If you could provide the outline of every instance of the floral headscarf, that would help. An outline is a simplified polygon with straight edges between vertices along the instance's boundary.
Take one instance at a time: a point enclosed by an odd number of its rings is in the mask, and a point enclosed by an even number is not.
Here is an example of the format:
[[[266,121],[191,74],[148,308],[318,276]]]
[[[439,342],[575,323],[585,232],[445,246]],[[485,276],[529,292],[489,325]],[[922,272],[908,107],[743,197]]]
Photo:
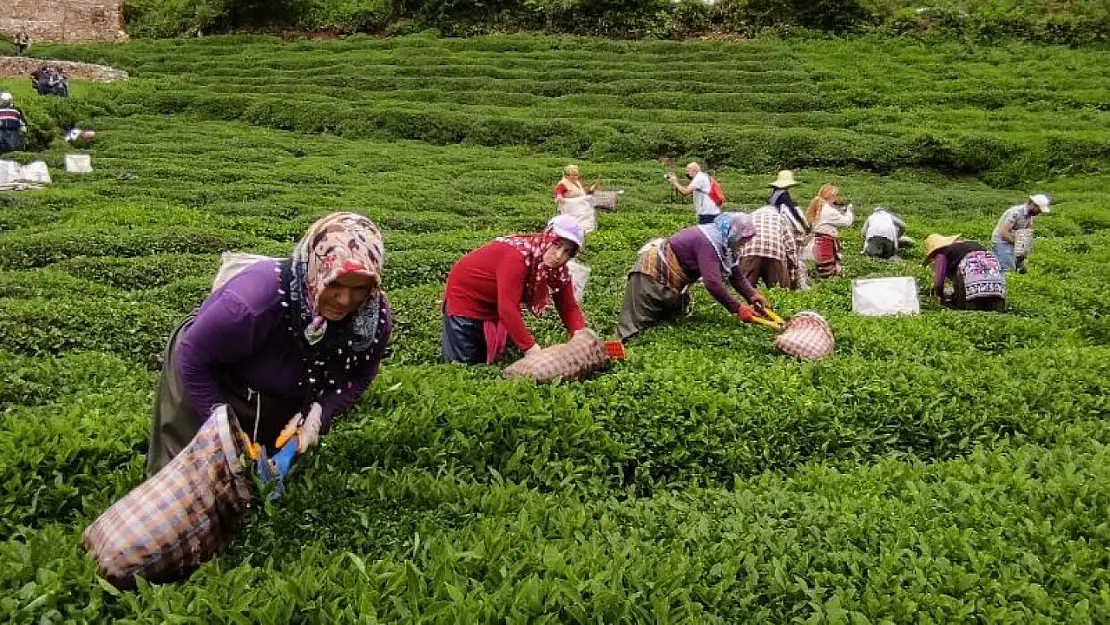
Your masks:
[[[738,261],[732,248],[753,238],[756,233],[755,225],[750,215],[737,212],[719,214],[712,223],[702,225],[698,227],[713,244],[721,263],[722,275],[727,276],[731,273]]]
[[[521,253],[526,266],[526,276],[522,304],[528,307],[535,316],[541,316],[549,305],[552,293],[556,293],[565,288],[573,288],[569,272],[565,265],[556,269],[549,268],[543,261],[544,252],[560,238],[551,224],[539,235],[516,235],[498,238],[495,240],[511,245]]]
[[[328,335],[329,323],[319,312],[319,299],[322,292],[329,284],[347,275],[359,275],[369,277],[379,284],[381,268],[384,261],[384,249],[380,231],[368,218],[348,211],[328,215],[315,222],[295,247],[289,266],[287,284],[294,315],[303,331],[303,337],[309,346],[316,346]],[[328,343],[337,345],[344,342],[355,351],[365,351],[376,337],[382,292],[376,289],[356,311],[340,322],[333,322],[339,328],[329,336]]]

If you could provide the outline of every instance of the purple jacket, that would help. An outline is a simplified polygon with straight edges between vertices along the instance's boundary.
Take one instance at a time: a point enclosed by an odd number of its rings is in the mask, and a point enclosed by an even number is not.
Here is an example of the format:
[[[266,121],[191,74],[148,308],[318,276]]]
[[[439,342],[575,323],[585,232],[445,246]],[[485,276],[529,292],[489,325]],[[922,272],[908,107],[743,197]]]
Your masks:
[[[702,231],[697,227],[690,227],[679,232],[669,238],[670,245],[679,263],[686,274],[692,281],[701,277],[705,286],[715,299],[732,313],[736,315],[741,305],[726,288],[721,274],[721,262],[713,245]],[[756,291],[737,268],[733,268],[729,276],[731,284],[746,300],[750,300]]]
[[[310,392],[306,382],[307,372],[302,353],[285,317],[279,279],[272,263],[263,261],[247,268],[209,296],[200,308],[195,321],[181,333],[174,355],[177,375],[182,382],[187,400],[197,413],[198,422],[205,421],[215,405],[225,403],[220,388],[222,381],[266,394],[308,401]],[[322,408],[322,430],[327,431],[333,417],[358,399],[378,372],[391,331],[391,312],[384,296],[376,342],[364,353],[358,354],[356,363],[348,370],[349,378],[340,381],[338,392],[328,392],[318,400]]]

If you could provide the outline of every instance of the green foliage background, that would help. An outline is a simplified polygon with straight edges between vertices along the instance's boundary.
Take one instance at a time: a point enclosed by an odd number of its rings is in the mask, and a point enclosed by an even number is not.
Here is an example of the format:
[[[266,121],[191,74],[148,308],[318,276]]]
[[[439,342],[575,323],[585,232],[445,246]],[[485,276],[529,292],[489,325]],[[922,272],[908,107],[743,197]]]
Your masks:
[[[79,47],[36,46],[35,54],[107,63],[131,71],[131,81],[113,85],[74,84],[71,101],[41,99],[15,84],[56,182],[44,191],[0,195],[0,620],[7,622],[459,622],[1104,622],[1110,618],[1110,456],[1107,451],[1110,213],[1106,208],[1108,67],[1103,51],[1012,43],[993,47],[871,38],[850,41],[762,38],[742,43],[619,42],[577,38],[506,36],[451,40],[422,36],[283,44],[273,38],[240,36]],[[848,276],[916,276],[925,308],[919,317],[868,319],[850,314],[850,280],[823,281],[809,292],[769,292],[779,311],[820,310],[837,332],[837,355],[820,363],[800,363],[777,355],[763,329],[739,326],[700,289],[692,317],[631,342],[628,361],[583,383],[546,386],[501,380],[495,368],[438,366],[439,298],[446,271],[458,256],[501,233],[536,229],[554,212],[550,191],[567,161],[625,193],[619,212],[602,215],[582,257],[593,269],[585,307],[591,327],[612,332],[627,270],[642,242],[691,223],[690,203],[672,199],[656,157],[707,159],[736,210],[758,207],[777,168],[795,168],[802,202],[827,180],[865,212],[880,203],[904,217],[918,240],[934,230],[987,241],[999,213],[1035,190],[1054,195],[1058,214],[1041,219],[1029,275],[1010,277],[1012,312],[998,315],[943,310],[930,300],[919,248],[893,264],[863,259],[857,229],[845,233]],[[77,543],[87,524],[140,481],[159,359],[169,329],[205,297],[222,249],[284,254],[317,216],[338,209],[362,210],[384,228],[388,253],[385,283],[397,314],[395,337],[381,377],[310,457],[277,506],[261,506],[232,548],[182,583],[118,593],[99,582]],[[64,174],[57,132],[76,122],[96,128],[92,175]],[[532,323],[544,345],[564,338],[552,314]]]

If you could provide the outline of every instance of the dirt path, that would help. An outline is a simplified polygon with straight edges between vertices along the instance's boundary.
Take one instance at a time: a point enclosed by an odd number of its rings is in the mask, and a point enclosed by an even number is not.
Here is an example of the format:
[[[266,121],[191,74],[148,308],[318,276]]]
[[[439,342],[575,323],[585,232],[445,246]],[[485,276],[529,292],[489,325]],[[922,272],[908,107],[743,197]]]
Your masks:
[[[62,69],[71,78],[81,78],[104,82],[111,82],[128,78],[127,72],[106,66],[76,62],[22,57],[0,56],[0,77],[27,77],[36,69],[45,64],[53,65]]]

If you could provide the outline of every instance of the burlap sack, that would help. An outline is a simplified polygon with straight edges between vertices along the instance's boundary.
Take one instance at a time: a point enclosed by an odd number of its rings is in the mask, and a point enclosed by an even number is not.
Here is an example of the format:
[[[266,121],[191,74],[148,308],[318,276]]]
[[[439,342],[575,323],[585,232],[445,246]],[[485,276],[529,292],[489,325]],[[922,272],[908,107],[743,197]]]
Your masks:
[[[120,589],[134,588],[137,576],[152,582],[168,581],[185,576],[228,544],[247,513],[251,497],[247,474],[241,465],[237,446],[239,427],[223,405],[217,408],[188,446],[160,471],[114,504],[89,526],[83,534],[82,546],[95,558],[100,575]]]
[[[774,343],[777,348],[786,354],[809,360],[818,360],[827,357],[833,353],[834,347],[834,338],[831,329],[822,316],[815,312],[809,311],[804,311],[795,315],[787,325],[786,330],[776,338]]]
[[[503,376],[508,379],[519,377],[529,377],[541,382],[549,382],[558,378],[566,380],[581,380],[590,373],[604,367],[611,361],[603,342],[590,330],[576,334],[568,343],[548,347],[535,354],[523,358],[512,364],[503,371]]]

